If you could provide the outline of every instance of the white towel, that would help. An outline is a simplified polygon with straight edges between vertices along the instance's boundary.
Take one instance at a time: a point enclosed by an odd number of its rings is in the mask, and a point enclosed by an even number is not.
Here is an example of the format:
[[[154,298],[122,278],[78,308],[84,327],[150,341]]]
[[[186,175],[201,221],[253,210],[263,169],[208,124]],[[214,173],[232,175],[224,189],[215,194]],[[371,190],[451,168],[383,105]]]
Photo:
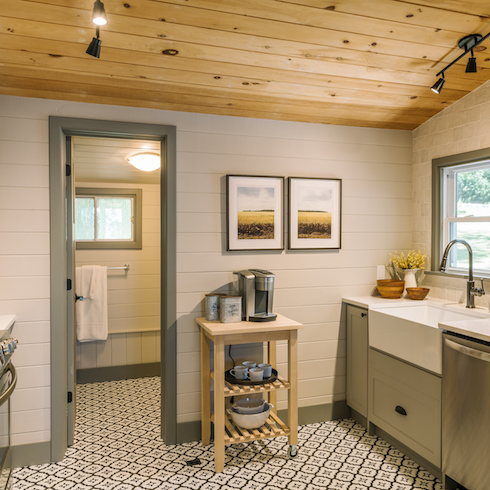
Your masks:
[[[76,319],[77,341],[82,342],[101,340],[106,340],[108,335],[107,294],[107,266],[89,265],[87,266],[76,267],[76,295],[83,297],[83,300],[79,299],[76,303]]]

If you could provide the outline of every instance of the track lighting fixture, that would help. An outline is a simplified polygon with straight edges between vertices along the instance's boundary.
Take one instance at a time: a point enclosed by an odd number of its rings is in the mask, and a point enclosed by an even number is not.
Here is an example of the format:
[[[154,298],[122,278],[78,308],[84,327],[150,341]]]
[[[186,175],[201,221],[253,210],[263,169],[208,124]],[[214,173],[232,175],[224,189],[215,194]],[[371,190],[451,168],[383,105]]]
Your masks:
[[[96,58],[100,57],[101,44],[99,26],[107,24],[107,19],[105,10],[104,5],[100,0],[96,0],[94,4],[93,12],[92,16],[92,20],[96,26],[96,36],[92,40],[86,51],[86,53]]]
[[[471,56],[468,60],[468,61],[465,72],[468,73],[475,73],[477,72],[476,59],[474,56],[473,51],[473,49],[471,49]]]
[[[431,89],[434,93],[439,94],[445,82],[444,73],[445,72],[442,72],[442,76],[431,88]]]
[[[98,37],[94,37],[91,42],[86,51],[86,53],[96,58],[100,58],[101,41],[99,37],[99,27],[97,27],[96,30],[96,36]]]
[[[107,23],[107,19],[105,10],[104,5],[100,0],[96,0],[94,4],[93,12],[92,17],[93,23],[100,26],[101,25],[106,25]]]
[[[490,36],[490,32],[484,36],[480,34],[471,34],[461,38],[458,42],[458,47],[464,50],[464,53],[459,56],[436,75],[437,76],[443,75],[430,89],[438,95],[441,91],[445,81],[444,74],[446,70],[457,62],[470,52],[471,56],[468,61],[465,72],[468,73],[476,73],[477,71],[476,59],[473,52],[474,48],[479,45]]]

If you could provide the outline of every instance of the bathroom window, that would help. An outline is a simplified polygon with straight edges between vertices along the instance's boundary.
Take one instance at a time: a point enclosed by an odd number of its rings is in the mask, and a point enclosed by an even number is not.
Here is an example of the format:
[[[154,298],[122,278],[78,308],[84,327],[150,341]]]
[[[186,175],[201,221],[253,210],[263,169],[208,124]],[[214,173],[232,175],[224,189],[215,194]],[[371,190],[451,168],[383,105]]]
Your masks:
[[[490,275],[490,149],[433,160],[433,201],[434,215],[438,217],[433,223],[433,270],[438,270],[443,251],[451,240],[457,239],[466,240],[473,250],[473,267],[476,274]],[[457,273],[468,273],[469,261],[469,255],[465,246],[459,245],[452,247],[449,258],[447,271]]]
[[[77,249],[142,249],[142,244],[141,202],[142,190],[136,189],[77,188],[75,202],[75,237]]]

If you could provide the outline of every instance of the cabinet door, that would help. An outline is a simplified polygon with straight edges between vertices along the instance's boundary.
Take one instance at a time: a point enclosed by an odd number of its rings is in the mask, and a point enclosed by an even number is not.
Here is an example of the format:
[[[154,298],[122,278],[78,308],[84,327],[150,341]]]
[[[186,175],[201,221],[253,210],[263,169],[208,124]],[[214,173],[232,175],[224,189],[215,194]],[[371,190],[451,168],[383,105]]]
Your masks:
[[[347,315],[346,322],[347,350],[346,354],[347,358],[346,399],[347,405],[365,417],[367,417],[368,409],[367,399],[368,387],[368,366],[367,362],[368,348],[368,317],[366,309],[350,305],[347,305],[346,310]]]
[[[387,432],[396,439],[439,468],[441,464],[441,378],[409,364],[371,349],[370,354],[369,379],[369,421]]]

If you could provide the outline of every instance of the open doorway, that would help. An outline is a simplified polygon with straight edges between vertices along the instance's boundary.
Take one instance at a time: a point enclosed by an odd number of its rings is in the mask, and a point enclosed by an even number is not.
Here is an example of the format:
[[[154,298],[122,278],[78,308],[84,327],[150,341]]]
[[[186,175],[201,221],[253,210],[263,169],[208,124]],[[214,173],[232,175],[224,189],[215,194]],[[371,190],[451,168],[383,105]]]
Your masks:
[[[176,132],[175,127],[121,122],[50,117],[50,208],[51,230],[51,347],[51,459],[56,462],[62,459],[66,451],[70,428],[66,418],[72,407],[68,392],[69,372],[75,368],[69,365],[69,352],[71,345],[67,329],[68,318],[72,313],[69,303],[75,296],[70,284],[70,264],[74,259],[69,256],[67,242],[68,197],[72,187],[72,170],[69,166],[71,154],[66,145],[68,138],[107,138],[125,140],[147,140],[157,144],[160,150],[162,167],[160,181],[161,190],[160,207],[161,247],[160,287],[161,291],[160,302],[161,311],[160,322],[161,344],[161,398],[161,431],[163,440],[168,444],[176,443],[176,272],[175,268],[176,242],[176,175],[175,148]]]
[[[77,330],[76,358],[77,383],[104,381],[160,375],[160,270],[161,243],[160,228],[160,168],[148,171],[141,170],[129,164],[128,159],[136,155],[144,155],[160,159],[160,145],[158,141],[138,139],[124,139],[108,137],[73,136],[71,140],[73,153],[72,164],[75,194],[75,263],[80,276],[80,267],[100,266],[107,267],[107,282],[106,295],[102,303],[107,307],[107,327],[101,323],[97,323],[100,331],[86,332],[82,327]],[[84,299],[79,299],[76,303],[79,319],[83,316],[85,308]],[[87,340],[94,336],[99,340]]]

